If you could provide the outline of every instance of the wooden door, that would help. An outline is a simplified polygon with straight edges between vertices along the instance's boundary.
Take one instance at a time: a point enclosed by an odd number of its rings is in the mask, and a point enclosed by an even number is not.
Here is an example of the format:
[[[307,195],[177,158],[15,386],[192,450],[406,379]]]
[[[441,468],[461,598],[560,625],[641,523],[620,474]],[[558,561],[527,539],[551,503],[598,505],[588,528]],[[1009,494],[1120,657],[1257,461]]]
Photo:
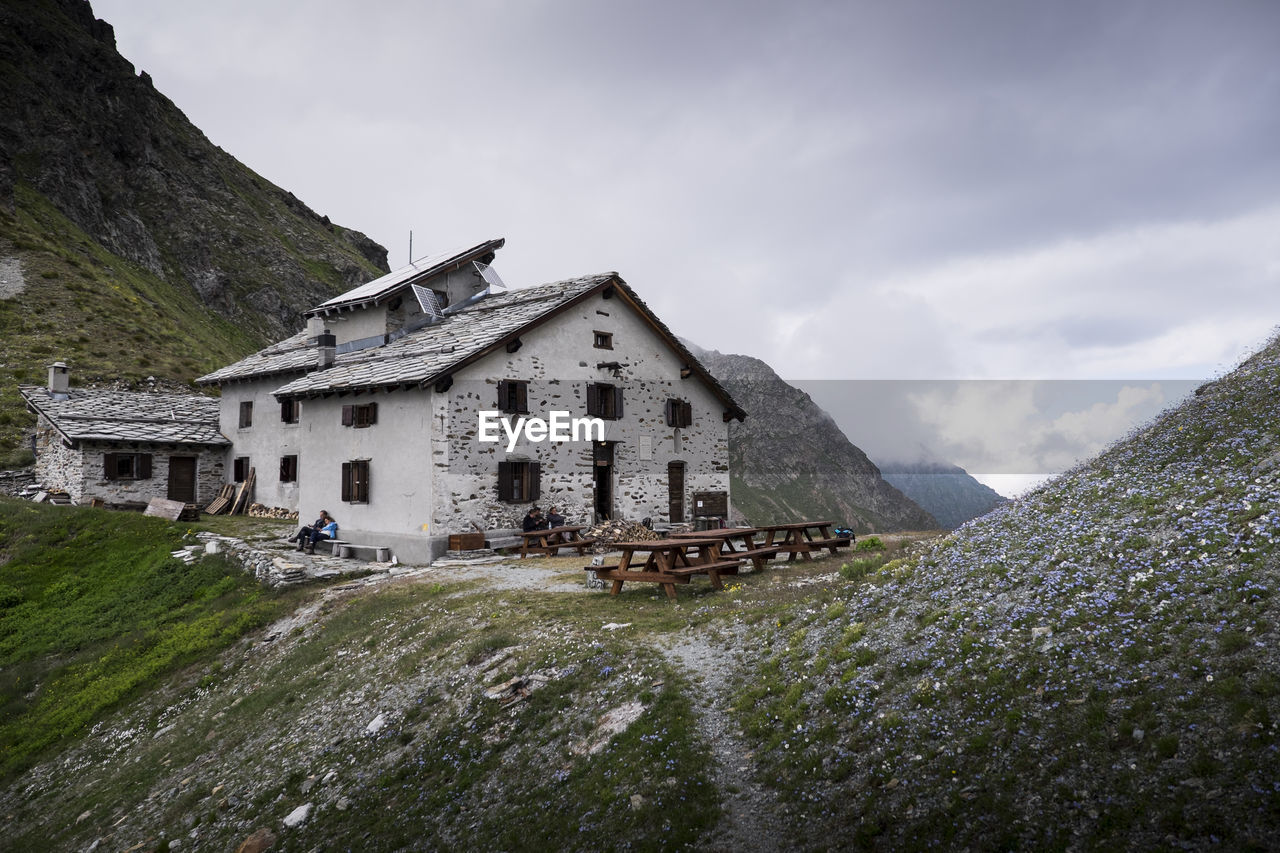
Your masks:
[[[184,456],[171,456],[169,460],[169,469],[167,491],[167,499],[186,503],[196,503],[196,457]]]
[[[668,462],[669,508],[669,521],[674,524],[683,522],[685,518],[685,502],[684,498],[685,478],[685,462]]]
[[[611,519],[613,514],[612,509],[613,464],[614,456],[614,442],[597,442],[593,445],[594,479],[594,504],[597,521]]]

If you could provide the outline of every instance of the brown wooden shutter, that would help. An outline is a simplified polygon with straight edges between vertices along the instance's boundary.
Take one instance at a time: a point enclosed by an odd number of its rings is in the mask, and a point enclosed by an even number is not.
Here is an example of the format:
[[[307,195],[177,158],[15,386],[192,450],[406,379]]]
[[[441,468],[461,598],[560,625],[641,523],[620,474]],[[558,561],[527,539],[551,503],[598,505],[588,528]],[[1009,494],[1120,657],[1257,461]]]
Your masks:
[[[152,478],[152,454],[139,454],[137,458],[137,479],[148,479]]]
[[[340,499],[344,502],[348,502],[352,501],[352,463],[345,461],[342,465],[342,476],[341,495]]]
[[[527,398],[527,382],[516,382],[516,413],[525,414],[529,412]]]
[[[593,416],[600,416],[602,413],[600,387],[592,382],[587,385],[587,414]]]
[[[612,389],[614,402],[613,413],[614,418],[619,419],[623,418],[623,391],[622,387],[615,387]]]
[[[498,383],[497,397],[498,403],[497,407],[500,412],[510,412],[509,397],[509,380],[500,380]]]
[[[356,463],[359,480],[356,501],[364,503],[368,503],[370,499],[371,487],[370,465],[368,461]]]
[[[367,404],[368,416],[368,424],[373,425],[377,423],[377,414],[378,404],[375,402]]]
[[[527,500],[531,502],[536,501],[540,498],[540,462],[534,461],[527,462],[528,480],[526,495]]]
[[[513,500],[514,483],[513,470],[513,463],[510,461],[500,461],[498,464],[498,500],[509,502]]]
[[[673,405],[675,401],[671,398],[667,398],[664,409],[665,415],[665,423],[669,426],[677,426],[673,411]]]
[[[341,413],[341,422],[343,426],[351,426],[354,422],[354,407],[350,405],[343,405]]]
[[[118,466],[117,459],[117,454],[113,453],[104,453],[104,479],[113,480],[117,479]]]

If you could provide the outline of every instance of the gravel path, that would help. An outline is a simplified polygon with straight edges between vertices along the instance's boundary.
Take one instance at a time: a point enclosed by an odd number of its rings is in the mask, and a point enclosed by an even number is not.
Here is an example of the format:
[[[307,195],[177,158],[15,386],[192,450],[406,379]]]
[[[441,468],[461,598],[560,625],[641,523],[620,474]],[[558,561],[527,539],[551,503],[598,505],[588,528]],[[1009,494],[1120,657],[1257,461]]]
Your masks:
[[[691,692],[698,732],[713,751],[712,782],[724,797],[724,813],[718,825],[702,838],[698,848],[713,851],[759,851],[791,849],[793,837],[784,808],[773,792],[751,778],[751,751],[742,739],[730,706],[730,675],[739,665],[731,652],[702,633],[683,632],[663,651],[666,657],[691,675],[695,686]]]

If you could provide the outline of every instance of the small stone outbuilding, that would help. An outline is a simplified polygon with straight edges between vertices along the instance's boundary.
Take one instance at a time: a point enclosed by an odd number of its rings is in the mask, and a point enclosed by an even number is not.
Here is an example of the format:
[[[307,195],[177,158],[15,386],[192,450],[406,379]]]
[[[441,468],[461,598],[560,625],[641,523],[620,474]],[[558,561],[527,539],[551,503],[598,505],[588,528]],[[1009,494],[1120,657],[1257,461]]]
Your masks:
[[[213,499],[226,480],[225,459],[230,442],[219,431],[219,400],[203,396],[70,388],[68,367],[59,362],[50,368],[48,386],[19,386],[29,410],[38,416],[35,444],[37,481],[46,489],[67,493],[73,502],[86,504],[97,498],[112,507],[141,508],[157,497],[204,505]]]

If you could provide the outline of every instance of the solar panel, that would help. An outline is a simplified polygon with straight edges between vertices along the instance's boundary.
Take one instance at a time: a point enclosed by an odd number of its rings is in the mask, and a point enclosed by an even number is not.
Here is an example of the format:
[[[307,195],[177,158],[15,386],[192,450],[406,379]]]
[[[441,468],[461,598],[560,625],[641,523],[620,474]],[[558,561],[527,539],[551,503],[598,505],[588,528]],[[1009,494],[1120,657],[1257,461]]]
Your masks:
[[[442,311],[444,306],[440,305],[437,295],[431,290],[422,286],[414,284],[412,289],[419,303],[423,313],[435,320],[442,319],[443,316]]]
[[[474,266],[483,279],[489,286],[491,290],[505,291],[507,289],[505,284],[496,271],[492,266],[475,261],[473,261]]]

